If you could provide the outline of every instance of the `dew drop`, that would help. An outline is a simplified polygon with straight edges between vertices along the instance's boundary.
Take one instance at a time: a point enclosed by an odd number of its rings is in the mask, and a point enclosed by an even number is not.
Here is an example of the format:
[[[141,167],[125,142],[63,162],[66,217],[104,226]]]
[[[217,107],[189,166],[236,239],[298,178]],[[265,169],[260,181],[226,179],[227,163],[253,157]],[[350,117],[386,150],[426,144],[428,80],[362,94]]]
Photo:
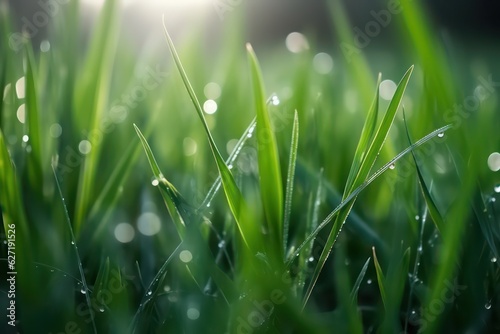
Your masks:
[[[394,170],[395,168],[395,164],[391,164],[389,167],[389,169]]]
[[[74,245],[76,243],[73,241],[71,241],[71,244]]]
[[[83,288],[82,287],[80,291],[81,293],[82,294],[86,294],[86,290]]]
[[[152,293],[152,291],[148,291],[147,294],[149,297]]]
[[[100,307],[99,310],[102,314],[104,311],[104,307]]]
[[[154,178],[151,183],[152,183],[152,185],[156,187],[157,186],[159,185],[159,180],[155,178]]]
[[[415,218],[415,220],[419,221],[420,220],[420,216],[418,215],[416,215]]]
[[[496,193],[500,193],[500,184],[497,184],[494,188],[494,190]]]
[[[417,251],[421,253],[423,250],[423,249],[422,245],[420,245],[417,250],[419,250]]]
[[[437,137],[442,138],[444,137],[444,132],[440,132],[442,133],[438,133]]]
[[[488,301],[485,305],[485,309],[489,310],[490,308],[491,310],[491,305],[492,307],[491,302],[492,301]]]
[[[222,240],[218,243],[218,247],[221,248],[225,247],[225,242],[226,241]]]
[[[370,284],[368,285],[372,284],[372,279],[368,279],[367,282],[367,284]]]
[[[308,258],[309,263],[310,262],[313,262],[314,260],[314,256],[313,258],[312,256]]]
[[[492,257],[494,258],[490,258],[492,259],[490,260],[492,263],[496,263],[497,262],[497,258],[496,257]]]

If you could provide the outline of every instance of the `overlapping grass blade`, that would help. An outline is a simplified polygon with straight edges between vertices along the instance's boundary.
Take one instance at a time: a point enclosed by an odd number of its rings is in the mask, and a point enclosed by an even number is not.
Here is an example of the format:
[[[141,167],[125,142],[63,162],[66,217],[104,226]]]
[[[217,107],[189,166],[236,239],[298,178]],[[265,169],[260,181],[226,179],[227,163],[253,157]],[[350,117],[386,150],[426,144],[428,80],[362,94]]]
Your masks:
[[[299,129],[298,113],[295,110],[294,117],[294,121],[292,131],[292,135],[290,147],[290,154],[288,166],[287,178],[284,208],[283,235],[283,248],[284,254],[287,254],[289,231],[290,218],[292,206],[293,191],[295,176],[295,171],[297,156]]]
[[[67,224],[70,235],[71,243],[75,253],[82,284],[82,287],[85,292],[85,297],[88,308],[92,311],[92,306],[90,298],[89,288],[87,284],[83,267],[77,245],[75,236],[67,208],[62,191],[55,168],[53,163],[52,167],[56,185],[58,190],[59,195],[63,206],[64,213],[64,217]],[[97,333],[96,325],[95,322],[94,313],[90,311],[91,320],[94,333]]]
[[[368,176],[373,165],[387,137],[402,99],[405,90],[414,67],[411,66],[401,80],[397,88],[379,127],[371,143],[366,142],[368,148],[364,147],[360,147],[361,152],[366,151],[366,153],[357,172],[351,187],[343,196],[344,199],[354,191],[354,189],[363,184]],[[354,197],[352,202],[345,208],[341,210],[334,223],[314,272],[304,298],[304,305],[306,304],[311,294],[318,277],[341,230],[343,225],[353,206],[356,198]],[[369,129],[366,134],[369,134]]]
[[[206,240],[203,239],[198,229],[197,223],[188,220],[194,214],[182,209],[186,204],[180,193],[176,189],[162,174],[149,145],[138,127],[134,124],[135,129],[145,150],[149,163],[156,178],[154,182],[159,188],[161,194],[171,217],[175,224],[179,235],[182,241],[186,241],[186,245],[192,245],[198,249],[203,265],[208,267],[208,270],[217,284],[221,291],[228,301],[234,299],[235,294],[232,282],[217,266],[214,261],[210,251],[206,245]],[[197,284],[201,287],[199,283],[201,275],[201,271],[196,268],[187,267],[190,273]]]
[[[133,333],[137,333],[138,329],[139,322],[141,321],[142,317],[146,317],[151,310],[151,306],[157,298],[158,290],[163,284],[165,276],[168,266],[183,248],[185,246],[184,242],[181,242],[170,255],[164,263],[153,279],[150,283],[132,320],[130,326],[129,332]]]
[[[347,196],[351,188],[363,162],[366,157],[369,146],[372,141],[374,136],[377,123],[378,116],[379,102],[379,94],[381,78],[381,74],[379,74],[377,82],[377,86],[376,93],[373,100],[362,130],[355,153],[346,184],[344,192],[344,196]]]
[[[337,215],[340,210],[348,205],[350,201],[356,197],[362,191],[394,164],[411,151],[419,147],[439,134],[443,133],[451,128],[451,125],[447,125],[436,130],[430,133],[402,151],[382,167],[373,174],[357,188],[344,200],[330,213],[316,229],[314,232],[307,236],[300,246],[295,251],[290,257],[286,264],[288,268],[292,263],[295,255],[299,254],[310,241],[315,238],[322,229],[330,223],[333,218]]]
[[[247,44],[247,52],[250,64],[250,69],[252,80],[254,103],[256,110],[257,125],[256,130],[259,173],[260,185],[260,191],[267,222],[271,237],[276,245],[283,245],[283,190],[280,164],[276,140],[267,108],[264,95],[264,86],[259,63],[253,49],[250,44]]]
[[[179,193],[173,185],[165,178],[161,172],[154,156],[149,145],[144,137],[138,127],[134,123],[134,128],[138,135],[142,144],[155,178],[154,182],[158,187],[171,217],[172,217],[178,233],[183,241],[186,234],[186,225],[179,209],[181,198]]]
[[[258,231],[247,219],[247,210],[245,202],[230,170],[224,161],[214,141],[203,114],[202,108],[185,72],[179,57],[163,20],[164,30],[167,42],[177,68],[181,76],[186,89],[192,101],[196,111],[203,126],[220,175],[222,184],[228,204],[237,224],[240,234],[245,245],[255,253],[262,248],[261,238]]]
[[[357,303],[358,294],[359,288],[366,274],[371,258],[369,257],[366,261],[361,270],[351,291],[350,298],[353,303]]]
[[[442,231],[444,225],[444,221],[437,207],[427,186],[422,174],[420,165],[417,159],[416,155],[414,151],[412,151],[412,155],[416,170],[420,186],[420,188],[429,212],[434,223],[439,231]],[[407,125],[406,121],[406,117],[404,115],[404,122],[407,138],[411,146],[412,143],[411,138]]]
[[[375,247],[372,247],[372,250],[376,272],[378,285],[383,304],[386,309],[388,304],[385,283],[386,285],[386,279],[382,270],[379,263],[376,253]]]

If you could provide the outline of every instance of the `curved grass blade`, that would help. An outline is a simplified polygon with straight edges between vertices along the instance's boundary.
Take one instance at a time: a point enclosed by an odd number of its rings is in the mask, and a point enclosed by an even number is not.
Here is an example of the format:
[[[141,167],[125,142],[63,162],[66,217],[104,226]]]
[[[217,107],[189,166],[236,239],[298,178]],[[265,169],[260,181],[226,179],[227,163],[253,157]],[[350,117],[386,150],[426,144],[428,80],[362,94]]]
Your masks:
[[[289,228],[292,203],[293,190],[295,177],[295,169],[296,165],[298,144],[299,130],[299,125],[298,114],[295,110],[294,117],[294,121],[292,131],[292,135],[290,149],[290,154],[288,166],[286,189],[285,200],[284,216],[283,225],[283,249],[285,255],[287,252],[288,244]]]
[[[344,196],[348,195],[348,193],[352,186],[354,182],[356,176],[359,171],[363,161],[367,156],[367,151],[370,144],[373,140],[377,123],[378,113],[380,84],[381,80],[381,75],[380,72],[378,77],[376,93],[374,97],[368,114],[365,121],[355,153],[351,167],[346,184],[344,192]]]
[[[354,179],[350,190],[344,194],[344,198],[365,181],[378,156],[387,137],[395,117],[396,113],[399,108],[402,98],[410,77],[413,70],[413,65],[407,71],[401,80],[396,90],[382,121],[375,135],[366,152],[366,157],[363,159]],[[344,209],[340,211],[334,223],[319,260],[316,266],[311,280],[305,295],[303,305],[305,306],[310,296],[322,269],[337,238],[354,204],[356,198],[355,196],[350,204]]]
[[[235,147],[226,161],[226,165],[233,165],[238,157],[243,147],[251,136],[255,129],[256,125],[256,117],[251,122],[238,141]],[[220,174],[210,188],[208,192],[201,205],[198,207],[197,212],[201,214],[206,210],[220,188],[221,184]]]
[[[196,95],[188,79],[176,50],[166,28],[164,17],[163,22],[165,35],[169,48],[177,68],[181,76],[186,89],[192,101],[207,136],[211,150],[215,160],[221,178],[221,182],[225,193],[228,204],[237,224],[240,234],[245,245],[255,253],[262,248],[260,239],[254,225],[247,221],[246,214],[247,211],[246,204],[230,170],[223,159],[214,141],[203,114],[202,108]]]
[[[235,295],[231,280],[225,275],[215,263],[211,255],[210,249],[206,246],[206,242],[199,232],[197,224],[193,224],[188,220],[192,214],[182,209],[185,202],[181,195],[176,189],[163,175],[160,170],[149,145],[138,127],[134,123],[134,127],[142,143],[151,167],[156,178],[155,182],[159,188],[170,215],[175,224],[182,241],[189,241],[188,245],[191,244],[199,248],[200,255],[203,259],[203,265],[208,267],[209,272],[224,296],[228,301],[233,300]],[[197,268],[190,268],[188,265],[188,270],[195,282],[201,287],[199,284],[201,273]]]
[[[423,177],[415,152],[412,151],[412,155],[417,173],[421,191],[427,206],[428,211],[436,227],[440,232],[443,230],[444,222],[443,218],[440,213],[438,208],[434,201],[428,188]],[[407,126],[405,114],[403,108],[403,117],[407,138],[411,146],[412,142],[409,131]]]
[[[182,240],[184,240],[186,233],[186,225],[179,211],[180,201],[181,195],[172,184],[165,178],[161,172],[154,156],[149,145],[138,127],[134,123],[134,128],[138,135],[145,151],[152,170],[156,178],[155,183],[159,188],[161,194],[178,232]]]
[[[357,301],[359,288],[364,278],[370,262],[371,258],[369,257],[363,266],[360,272],[352,289],[350,296],[351,301],[354,303],[358,302]]]
[[[373,255],[375,268],[376,270],[377,280],[384,307],[386,310],[388,305],[387,299],[386,288],[385,289],[386,280],[384,276],[383,272],[380,266],[376,253],[375,247],[372,247],[372,251]]]
[[[250,44],[246,44],[246,48],[250,64],[250,70],[252,79],[254,98],[254,102],[256,110],[257,124],[256,130],[257,134],[257,143],[260,189],[263,206],[270,233],[277,245],[283,245],[283,193],[280,164],[275,135],[272,128],[271,123],[264,96],[264,86],[260,66],[254,51]]]
[[[450,129],[453,125],[447,125],[445,126],[433,131],[402,151],[382,167],[373,174],[364,182],[359,186],[344,200],[330,213],[316,229],[315,231],[308,236],[290,257],[286,264],[288,268],[293,263],[294,257],[299,254],[307,246],[309,242],[315,238],[318,234],[338,213],[344,207],[362,191],[395,163],[411,151],[417,148],[438,135]]]
[[[181,242],[170,255],[164,263],[151,282],[148,287],[134,316],[130,325],[130,333],[136,333],[137,327],[139,321],[141,316],[144,316],[143,312],[145,312],[147,306],[151,311],[150,305],[156,300],[158,293],[159,288],[163,286],[163,283],[165,276],[167,268],[170,263],[178,254],[184,245],[184,242]]]
[[[82,264],[76,241],[68,211],[56,172],[54,164],[53,163],[52,167],[56,185],[58,190],[59,195],[63,206],[65,218],[70,233],[71,243],[76,255],[77,263],[81,279],[83,290],[84,288],[86,302],[90,311],[92,308],[89,290],[88,286],[86,282],[85,275]],[[90,312],[93,329],[94,333],[97,333],[97,331],[93,312]]]

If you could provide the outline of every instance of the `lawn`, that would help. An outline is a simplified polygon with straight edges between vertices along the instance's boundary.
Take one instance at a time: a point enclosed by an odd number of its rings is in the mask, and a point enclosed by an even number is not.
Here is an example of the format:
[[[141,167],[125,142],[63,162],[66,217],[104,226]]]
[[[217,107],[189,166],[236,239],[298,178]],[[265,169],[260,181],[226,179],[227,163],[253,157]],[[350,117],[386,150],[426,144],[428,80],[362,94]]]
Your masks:
[[[248,40],[246,1],[212,1],[209,16],[219,18],[220,33],[214,43],[207,39],[208,20],[201,14],[182,30],[175,25],[172,13],[158,13],[152,18],[154,33],[135,38],[117,0],[107,0],[88,27],[79,1],[52,0],[38,3],[39,10],[22,21],[24,32],[17,26],[7,2],[0,2],[0,200],[1,240],[0,309],[2,333],[489,333],[500,332],[500,273],[499,269],[500,221],[499,46],[486,39],[445,38],[420,1],[392,0],[364,10],[372,17],[362,25],[353,25],[343,0],[326,1],[330,28],[327,43],[311,30],[291,31],[277,44]],[[40,20],[51,15],[48,37],[39,41]]]

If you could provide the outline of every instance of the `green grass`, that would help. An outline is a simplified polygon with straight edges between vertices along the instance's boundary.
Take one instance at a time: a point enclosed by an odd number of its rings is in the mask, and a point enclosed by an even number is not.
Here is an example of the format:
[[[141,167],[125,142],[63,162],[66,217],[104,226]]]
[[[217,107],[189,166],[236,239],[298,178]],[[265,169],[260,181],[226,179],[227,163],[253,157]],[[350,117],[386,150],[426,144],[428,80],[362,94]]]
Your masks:
[[[352,25],[340,1],[331,1],[332,40],[324,45],[315,44],[315,36],[308,35],[309,49],[294,55],[281,46],[253,47],[243,39],[245,4],[235,8],[223,23],[222,49],[208,55],[203,51],[205,20],[199,20],[183,39],[174,34],[168,16],[157,18],[157,31],[149,45],[138,52],[124,33],[117,1],[107,1],[88,38],[81,44],[80,10],[76,1],[64,7],[55,19],[50,36],[50,51],[42,52],[28,41],[19,52],[9,48],[10,24],[8,9],[1,8],[0,75],[0,203],[2,228],[0,288],[3,332],[14,330],[5,320],[9,298],[9,257],[15,249],[17,331],[24,333],[382,333],[499,332],[499,179],[487,166],[487,157],[498,149],[498,91],[484,83],[490,75],[494,83],[500,76],[494,59],[478,48],[459,61],[444,47],[419,2],[403,1],[404,9],[387,28],[400,33],[384,56],[398,61],[379,60],[382,36],[373,38],[369,47],[347,60],[339,46],[353,41]],[[312,58],[322,49],[334,58],[334,69],[326,75],[315,72]],[[383,99],[381,80],[400,80],[391,100]],[[205,84],[217,82],[221,96],[205,96]],[[206,114],[202,103],[210,98],[217,102],[216,114]],[[466,106],[481,90],[484,97],[471,112]],[[20,96],[18,80],[24,77],[24,88]]]

